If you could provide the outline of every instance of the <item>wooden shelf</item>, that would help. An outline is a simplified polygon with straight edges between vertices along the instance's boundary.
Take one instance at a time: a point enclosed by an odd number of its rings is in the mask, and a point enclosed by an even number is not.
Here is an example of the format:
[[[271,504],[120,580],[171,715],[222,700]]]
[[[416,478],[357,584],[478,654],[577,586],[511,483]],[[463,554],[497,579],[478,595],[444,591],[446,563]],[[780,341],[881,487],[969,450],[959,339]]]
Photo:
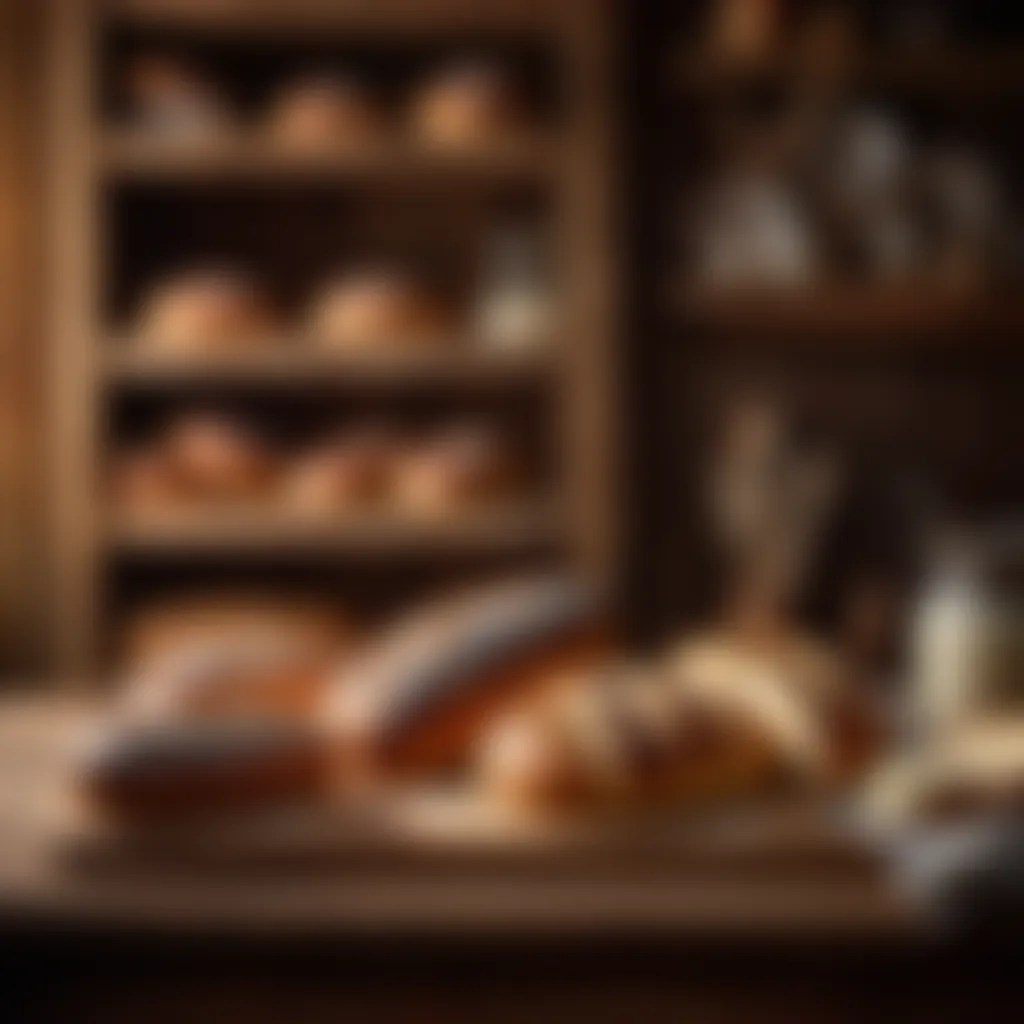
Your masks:
[[[607,0],[565,3],[535,0],[106,0],[54,5],[51,31],[52,171],[55,243],[54,326],[54,647],[63,674],[84,677],[105,646],[122,580],[107,570],[121,555],[170,556],[164,569],[189,575],[193,558],[226,577],[276,554],[309,558],[392,556],[477,555],[546,555],[606,590],[619,584],[615,439],[617,287],[612,192],[614,105],[607,102],[613,12]],[[544,409],[530,440],[562,469],[548,504],[438,522],[298,520],[280,510],[141,520],[109,519],[100,473],[122,427],[168,397],[156,391],[179,384],[186,400],[209,386],[249,386],[253,414],[272,421],[307,396],[319,405],[320,387],[410,387],[387,397],[390,403],[460,407],[466,395],[449,394],[448,387],[473,388],[474,413],[505,417],[507,395],[482,389],[541,386]],[[561,315],[555,344],[518,358],[485,353],[472,337],[452,337],[452,351],[365,360],[325,351],[310,337],[282,337],[278,346],[213,358],[191,358],[147,351],[105,321],[106,298],[131,298],[169,268],[208,258],[251,263],[274,294],[308,293],[336,261],[439,260],[452,277],[469,271],[501,218],[536,217],[558,263]],[[229,95],[256,99],[305,60],[350,59],[400,84],[471,48],[515,65],[540,104],[551,91],[559,123],[469,151],[432,149],[399,129],[378,144],[316,152],[283,146],[249,120],[207,141],[162,139],[103,120],[107,88],[131,56],[164,46],[212,71]],[[107,414],[125,400],[131,415]],[[429,396],[410,390],[437,386]]]
[[[308,517],[263,510],[202,511],[158,516],[114,516],[104,534],[107,545],[120,553],[150,555],[181,553],[219,555],[229,553],[380,555],[437,554],[515,549],[540,545],[559,540],[559,520],[549,505],[534,505],[420,521],[382,514],[350,519]]]
[[[890,344],[895,341],[924,342],[956,339],[969,343],[1024,330],[1024,303],[1006,298],[917,288],[900,289],[844,288],[835,287],[803,291],[703,293],[675,290],[670,301],[679,320],[705,333],[749,337],[753,343],[762,338],[789,336]]]
[[[178,383],[298,384],[333,383],[379,385],[420,383],[430,385],[489,386],[538,382],[551,378],[556,365],[550,348],[516,354],[488,353],[473,349],[471,343],[459,341],[445,351],[384,353],[378,356],[347,355],[320,348],[306,339],[292,338],[272,347],[266,346],[223,354],[186,355],[156,351],[130,341],[119,340],[111,343],[103,367],[109,381],[122,385],[147,387]]]
[[[482,3],[478,0],[380,0],[374,2],[356,2],[349,0],[235,0],[107,0],[108,13],[125,23],[200,31],[227,32],[233,37],[252,34],[259,37],[284,32],[321,32],[341,28],[347,33],[427,34],[451,38],[462,30],[484,29],[499,32],[514,32],[547,27],[551,20],[551,0],[518,0],[514,3]]]
[[[1024,48],[1010,47],[987,51],[948,47],[931,49],[897,49],[851,54],[847,59],[825,63],[810,60],[803,54],[781,51],[743,62],[702,50],[685,52],[670,62],[669,79],[678,88],[731,88],[755,81],[787,81],[827,87],[855,83],[901,90],[994,94],[1024,90]]]
[[[557,164],[554,146],[541,139],[526,139],[493,144],[481,149],[447,150],[431,149],[400,141],[371,147],[342,147],[313,150],[281,147],[264,138],[242,134],[205,141],[189,141],[149,138],[130,132],[108,132],[99,143],[96,162],[101,173],[112,180],[230,180],[331,179],[463,182],[468,178],[542,178]]]

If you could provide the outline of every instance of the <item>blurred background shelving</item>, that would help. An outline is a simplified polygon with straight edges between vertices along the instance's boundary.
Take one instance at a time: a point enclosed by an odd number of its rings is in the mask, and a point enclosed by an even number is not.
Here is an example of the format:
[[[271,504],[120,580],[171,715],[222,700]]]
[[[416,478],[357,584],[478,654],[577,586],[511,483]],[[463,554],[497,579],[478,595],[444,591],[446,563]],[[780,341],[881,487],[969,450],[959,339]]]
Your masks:
[[[287,151],[257,138],[222,139],[208,144],[183,145],[177,142],[144,139],[113,133],[103,138],[98,149],[98,165],[103,174],[114,180],[218,180],[335,179],[406,182],[430,179],[436,187],[462,187],[467,177],[542,179],[558,170],[557,148],[538,140],[490,146],[484,151],[454,153],[436,152],[400,142],[329,148],[315,152]]]
[[[605,21],[587,4],[459,3],[205,3],[139,1],[54,5],[54,155],[62,170],[53,196],[62,250],[55,268],[54,445],[56,620],[60,666],[69,678],[79,676],[107,651],[121,616],[148,599],[146,583],[158,565],[162,585],[174,591],[173,576],[221,587],[255,576],[265,585],[312,564],[342,604],[383,589],[397,605],[405,600],[402,563],[436,562],[435,583],[452,583],[497,561],[506,568],[570,564],[604,587],[614,587],[616,535],[615,447],[607,418],[614,405],[614,294],[609,192],[604,183],[611,122],[606,96]],[[545,472],[532,485],[501,503],[440,516],[408,516],[397,510],[312,515],[275,503],[136,511],[112,505],[106,481],[116,452],[170,411],[242,406],[249,422],[293,445],[300,425],[329,432],[335,419],[443,424],[466,416],[500,425]],[[333,350],[304,325],[304,309],[339,265],[426,265],[465,306],[493,227],[519,217],[542,225],[552,253],[558,305],[557,327],[520,351],[489,347],[470,322],[426,348],[399,337],[365,351]],[[285,325],[270,338],[216,349],[152,346],[133,326],[150,290],[166,275],[204,256],[256,269]],[[454,60],[492,61],[521,81],[536,115],[530,130],[475,146],[430,146],[409,137],[399,115],[426,77]],[[384,96],[391,125],[386,133],[337,145],[288,147],[254,125],[279,88],[308,70],[364,74]],[[155,52],[206,71],[238,110],[238,123],[203,138],[145,133],[121,123],[120,79],[130,61]],[[377,563],[392,565],[380,587],[367,582]]]
[[[374,516],[328,519],[257,512],[155,516],[115,520],[106,535],[111,549],[120,552],[209,554],[283,552],[400,558],[410,553],[424,555],[485,550],[535,551],[561,542],[557,510],[542,506],[468,514],[456,520],[411,521],[399,516]]]
[[[668,63],[667,79],[670,87],[684,92],[695,88],[701,90],[732,89],[755,83],[809,83],[823,89],[848,88],[864,85],[921,93],[951,94],[956,100],[989,98],[1024,89],[1024,50],[1014,44],[982,49],[945,44],[939,46],[908,50],[900,46],[834,55],[834,59],[823,63],[800,53],[781,50],[739,60],[716,54],[700,46],[674,56]]]
[[[710,332],[750,337],[813,338],[825,345],[851,343],[898,348],[900,344],[955,343],[961,346],[1015,346],[1024,325],[1024,303],[1011,295],[988,295],[984,293],[946,293],[925,287],[818,287],[792,291],[754,290],[737,293],[677,289],[669,298],[672,314],[684,322],[695,323]]]
[[[554,490],[567,492],[554,517],[561,555],[621,569],[623,602],[642,632],[657,640],[700,613],[713,579],[699,486],[718,423],[737,400],[763,395],[832,438],[867,475],[907,481],[936,504],[941,490],[966,511],[1020,507],[1022,475],[1012,440],[1020,433],[1022,219],[1017,185],[1024,163],[1017,127],[1024,109],[1022,14],[1001,2],[751,3],[786,15],[737,47],[721,35],[721,13],[743,0],[625,4],[387,0],[375,3],[170,0],[54,4],[54,25],[27,10],[18,14],[49,47],[51,117],[32,119],[43,95],[30,66],[15,78],[22,150],[47,127],[53,187],[23,159],[16,193],[51,211],[55,291],[40,298],[55,345],[23,357],[37,375],[47,366],[46,401],[26,390],[14,402],[53,409],[52,437],[33,430],[11,475],[25,507],[18,536],[39,534],[8,574],[6,604],[29,621],[61,620],[67,649],[85,650],[100,632],[88,624],[118,584],[125,555],[109,555],[98,487],[113,443],[152,421],[152,411],[217,397],[266,413],[271,431],[331,401],[374,418],[408,410],[495,412],[529,434]],[[479,226],[508,213],[526,213],[549,226],[569,305],[566,319],[535,351],[516,355],[485,351],[467,323],[440,352],[399,359],[324,351],[300,316],[334,263],[401,250],[459,285],[480,259]],[[870,218],[819,218],[822,191],[868,114],[867,133],[898,149],[917,205],[923,180],[949,172],[948,155],[969,156],[969,178],[996,184],[994,257],[982,266],[905,267],[891,276],[834,238]],[[247,262],[269,285],[287,320],[276,344],[230,353],[151,352],[132,331],[131,318],[147,288],[194,254]],[[778,287],[702,274],[689,236],[735,168],[786,179],[786,204],[826,239],[829,255]],[[416,143],[400,130],[410,97],[438,64],[465,53],[494,55],[521,72],[552,123],[525,138],[467,153],[439,152]],[[217,80],[241,115],[237,129],[201,144],[138,138],[119,124],[117,86],[121,63],[150,48],[181,53]],[[303,152],[280,149],[260,131],[260,116],[283,85],[308,67],[353,67],[380,88],[395,131],[373,142]],[[13,259],[31,280],[31,232],[24,230]],[[53,589],[37,579],[43,550]],[[50,645],[50,629],[38,626],[37,648]],[[624,407],[606,400],[622,390]]]
[[[348,355],[318,349],[301,337],[239,353],[189,355],[153,352],[124,339],[110,342],[110,349],[104,359],[104,371],[114,383],[156,387],[162,383],[188,381],[313,383],[333,380],[370,386],[409,383],[480,387],[542,383],[557,373],[557,363],[548,352],[508,354],[474,352],[470,344],[452,343],[452,351],[390,355]]]
[[[921,550],[940,518],[984,522],[1022,508],[1021,462],[1011,439],[1024,429],[1019,400],[1024,334],[1021,276],[1020,148],[1015,129],[1024,96],[1021,17],[1005,5],[939,3],[746,3],[742,0],[709,0],[691,5],[649,4],[630,19],[629,51],[638,56],[627,85],[632,121],[629,142],[632,195],[630,309],[632,327],[650,341],[636,356],[634,391],[649,404],[635,448],[642,485],[636,505],[634,596],[645,635],[656,643],[682,622],[705,618],[714,606],[720,572],[703,490],[727,425],[738,408],[767,407],[840,458],[847,519],[825,543],[816,590],[828,594],[832,617],[859,574],[901,580],[914,570],[895,553]]]

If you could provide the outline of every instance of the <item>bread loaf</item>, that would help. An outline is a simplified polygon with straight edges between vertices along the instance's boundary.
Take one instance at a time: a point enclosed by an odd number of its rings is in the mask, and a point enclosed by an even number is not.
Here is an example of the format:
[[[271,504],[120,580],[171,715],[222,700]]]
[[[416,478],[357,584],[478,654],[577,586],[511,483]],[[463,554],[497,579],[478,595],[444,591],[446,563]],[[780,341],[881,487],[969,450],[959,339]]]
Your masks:
[[[285,488],[286,501],[297,510],[310,513],[350,512],[378,508],[391,499],[396,460],[399,453],[396,438],[386,429],[369,427],[330,439],[300,456],[288,473]]]
[[[151,670],[192,651],[224,650],[226,661],[237,651],[237,661],[252,660],[246,651],[268,649],[278,658],[277,651],[307,652],[317,657],[335,658],[351,650],[358,641],[358,632],[349,617],[332,603],[314,599],[259,591],[222,589],[212,592],[205,590],[155,602],[134,611],[122,630],[118,652],[121,665],[131,677],[141,677]]]
[[[477,148],[521,135],[530,125],[528,104],[521,89],[511,75],[499,65],[482,61],[461,63],[445,68],[423,87],[414,100],[412,115],[414,131],[420,140],[430,146],[449,148]]]
[[[197,413],[183,416],[171,425],[162,441],[170,469],[180,493],[189,500],[246,500],[266,496],[276,481],[277,462],[269,447],[247,426],[226,415]]]
[[[421,776],[465,763],[476,741],[500,709],[552,685],[567,671],[605,658],[609,640],[595,602],[581,587],[564,580],[531,580],[471,591],[414,614],[381,637],[371,652],[339,674],[336,689],[329,695],[326,716],[337,754],[347,773],[384,777]]]
[[[267,130],[274,142],[283,146],[310,149],[353,146],[373,142],[383,134],[386,124],[382,111],[367,90],[354,80],[331,75],[319,75],[294,82],[285,87],[273,103],[267,119]]]
[[[531,813],[596,811],[671,803],[695,804],[763,792],[785,779],[788,764],[769,729],[754,717],[701,696],[680,694],[664,676],[616,668],[603,670],[598,679],[582,677],[539,704],[516,710],[486,736],[478,752],[480,780],[485,790],[506,806]]]
[[[826,646],[795,630],[766,637],[751,638],[724,632],[708,634],[683,642],[666,659],[667,669],[680,687],[716,695],[718,699],[744,704],[772,725],[780,741],[786,744],[794,761],[804,765],[805,773],[831,783],[847,781],[859,775],[878,750],[882,737],[880,717],[869,694],[857,688],[840,659]]]
[[[395,505],[416,516],[442,516],[492,505],[513,498],[520,491],[523,478],[521,468],[510,447],[496,431],[474,424],[466,424],[442,431],[409,450],[397,468],[395,492]]]
[[[821,678],[793,681],[783,677],[777,664],[713,637],[690,643],[660,664],[638,667],[614,666],[582,674],[542,700],[513,710],[485,734],[477,752],[477,769],[484,791],[505,805],[532,813],[603,810],[659,804],[693,806],[798,788],[816,790],[839,783],[865,764],[867,719],[857,719],[860,732],[836,723],[857,704],[848,700],[839,681]]]
[[[215,138],[229,128],[231,119],[226,100],[221,90],[201,73],[183,61],[153,53],[136,58],[125,69],[122,82],[126,112],[133,128],[178,139],[196,139]]]
[[[149,622],[149,640],[129,666],[126,682],[108,713],[105,726],[80,763],[80,786],[90,801],[112,816],[133,820],[237,810],[318,794],[329,778],[316,717],[330,673],[344,653],[343,645],[312,624],[258,629],[255,617],[244,628],[237,612],[234,622],[222,616],[220,630],[186,620],[168,634],[166,621],[157,646],[152,637],[157,624]]]
[[[80,766],[80,786],[87,800],[102,812],[120,821],[141,822],[215,814],[313,798],[322,792],[329,781],[324,755],[315,732],[298,723],[264,720],[217,720],[114,729],[95,739]]]
[[[376,352],[441,343],[451,337],[454,325],[452,316],[446,305],[421,284],[410,277],[396,272],[375,271],[349,274],[330,284],[315,302],[310,317],[310,330],[316,340],[327,348],[357,352]]]
[[[193,269],[169,278],[155,285],[144,298],[137,317],[136,333],[140,342],[151,348],[182,353],[222,352],[265,343],[275,331],[276,321],[266,297],[248,276],[235,269],[214,267]]]

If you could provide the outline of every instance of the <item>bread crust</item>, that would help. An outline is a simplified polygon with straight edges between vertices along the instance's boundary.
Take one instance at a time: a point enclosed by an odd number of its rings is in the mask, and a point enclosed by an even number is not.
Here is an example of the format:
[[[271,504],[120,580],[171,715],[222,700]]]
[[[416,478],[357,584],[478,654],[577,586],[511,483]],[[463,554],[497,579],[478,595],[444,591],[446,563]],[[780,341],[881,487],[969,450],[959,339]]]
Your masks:
[[[430,146],[448,148],[475,148],[522,135],[528,129],[530,120],[528,105],[521,89],[505,69],[499,66],[481,62],[460,64],[446,68],[425,84],[414,98],[411,116],[414,133],[421,142]]]
[[[333,76],[322,75],[309,77],[289,84],[276,97],[266,117],[265,131],[274,143],[288,148],[319,149],[364,145],[378,141],[385,132],[387,124],[382,109],[367,90],[354,80]]]
[[[314,797],[324,792],[329,781],[323,749],[312,730],[296,730],[269,735],[263,743],[253,742],[244,748],[235,744],[219,753],[205,748],[201,753],[165,758],[159,748],[166,737],[126,734],[113,739],[104,753],[83,770],[82,789],[88,803],[107,816],[127,822],[146,822],[255,808]]]

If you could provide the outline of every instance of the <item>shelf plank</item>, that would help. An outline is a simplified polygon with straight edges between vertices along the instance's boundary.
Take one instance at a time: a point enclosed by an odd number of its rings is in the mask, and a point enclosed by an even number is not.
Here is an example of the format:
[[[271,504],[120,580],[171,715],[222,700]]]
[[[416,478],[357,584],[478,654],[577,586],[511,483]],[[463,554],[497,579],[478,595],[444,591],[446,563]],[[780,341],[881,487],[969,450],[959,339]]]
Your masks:
[[[376,0],[289,0],[288,4],[277,0],[107,0],[108,13],[125,23],[141,26],[230,33],[234,36],[255,35],[261,37],[268,33],[343,30],[347,33],[436,34],[449,38],[461,30],[520,31],[548,26],[557,19],[559,5],[546,0],[518,0],[514,3],[482,3],[478,0]]]
[[[315,383],[377,386],[399,384],[486,386],[540,382],[554,376],[555,362],[550,347],[539,346],[533,351],[507,354],[483,352],[461,338],[441,351],[409,352],[396,345],[396,352],[369,356],[333,352],[302,338],[288,338],[275,345],[216,354],[185,354],[156,351],[133,341],[118,340],[111,343],[104,364],[107,379],[120,385],[144,387],[178,383],[303,384]]]
[[[545,139],[533,138],[490,144],[486,148],[449,150],[427,148],[399,141],[374,146],[316,148],[285,148],[257,135],[225,135],[216,139],[188,141],[155,138],[128,131],[110,131],[102,138],[97,151],[98,170],[109,179],[133,181],[282,180],[346,179],[364,181],[463,181],[468,178],[537,178],[548,174],[557,163],[555,147]]]
[[[1005,46],[988,50],[946,46],[929,49],[893,48],[852,54],[847,59],[822,63],[795,52],[777,51],[755,59],[740,61],[699,49],[683,52],[670,61],[668,77],[677,89],[731,88],[758,80],[781,81],[826,87],[855,83],[902,90],[991,94],[1024,90],[1024,48]]]
[[[1024,303],[997,296],[919,288],[891,289],[850,287],[778,292],[752,291],[724,291],[717,293],[674,289],[669,302],[680,325],[713,335],[747,336],[753,340],[783,336],[863,343],[923,343],[949,341],[985,343],[1024,331]]]
[[[106,528],[105,541],[112,550],[128,554],[154,555],[187,553],[214,556],[232,553],[374,555],[437,554],[515,549],[547,544],[558,539],[560,521],[550,506],[537,504],[485,512],[420,520],[384,515],[339,518],[304,516],[256,509],[194,512],[162,515],[113,516]]]

